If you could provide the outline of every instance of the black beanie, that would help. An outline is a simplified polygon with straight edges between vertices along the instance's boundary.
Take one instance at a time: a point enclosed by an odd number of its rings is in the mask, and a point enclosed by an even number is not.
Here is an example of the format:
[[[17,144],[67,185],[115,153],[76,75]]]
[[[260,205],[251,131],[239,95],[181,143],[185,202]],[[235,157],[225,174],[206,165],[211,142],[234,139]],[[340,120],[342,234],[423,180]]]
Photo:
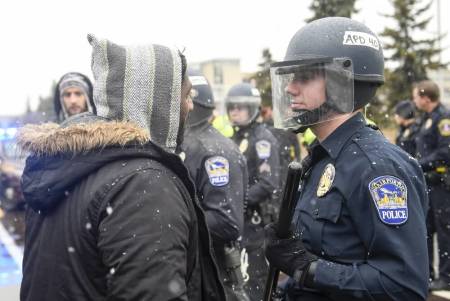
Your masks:
[[[414,104],[410,101],[409,100],[405,100],[400,102],[395,106],[395,114],[396,114],[405,119],[410,119],[415,117],[415,108]]]

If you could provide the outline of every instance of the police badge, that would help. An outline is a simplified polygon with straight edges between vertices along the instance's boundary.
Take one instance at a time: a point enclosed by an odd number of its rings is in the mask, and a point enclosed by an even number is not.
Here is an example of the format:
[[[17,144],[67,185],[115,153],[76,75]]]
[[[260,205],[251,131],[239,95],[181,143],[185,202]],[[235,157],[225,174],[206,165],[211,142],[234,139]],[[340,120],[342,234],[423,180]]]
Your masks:
[[[323,172],[318,185],[317,192],[317,196],[320,197],[324,196],[330,189],[334,180],[335,174],[335,168],[333,164],[329,163],[330,164],[327,164]]]
[[[407,129],[403,132],[402,137],[406,139],[407,138],[411,135],[411,131],[409,128]]]
[[[243,139],[240,144],[239,147],[239,148],[241,152],[241,153],[245,153],[245,152],[248,148],[248,141],[247,139]]]
[[[433,124],[433,120],[430,118],[426,120],[425,125],[424,124],[425,129],[429,129],[432,125]]]
[[[376,178],[369,183],[369,190],[378,212],[379,217],[383,223],[390,225],[399,225],[405,223],[408,218],[407,195],[407,188],[405,183],[401,180],[393,176],[381,176]]]

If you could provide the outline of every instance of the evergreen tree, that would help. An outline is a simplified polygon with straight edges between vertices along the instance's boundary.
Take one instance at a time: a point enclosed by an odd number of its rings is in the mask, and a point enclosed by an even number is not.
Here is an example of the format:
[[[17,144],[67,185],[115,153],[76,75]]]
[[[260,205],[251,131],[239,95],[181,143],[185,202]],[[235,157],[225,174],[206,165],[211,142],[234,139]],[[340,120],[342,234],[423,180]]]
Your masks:
[[[274,62],[272,58],[272,54],[268,48],[262,50],[262,57],[263,61],[258,65],[261,69],[250,77],[255,81],[256,87],[259,91],[261,93],[262,103],[263,106],[272,106],[272,94],[270,74],[270,64]]]
[[[358,13],[354,6],[356,1],[357,0],[313,0],[309,8],[313,11],[314,15],[310,18],[305,21],[308,22],[321,18],[333,16],[346,17],[350,18],[353,13]]]
[[[413,83],[427,78],[427,70],[433,70],[446,66],[439,61],[439,53],[443,50],[438,48],[437,43],[443,37],[427,37],[424,33],[432,17],[428,13],[432,1],[422,5],[423,0],[391,0],[395,12],[391,15],[384,15],[395,20],[395,27],[386,27],[380,35],[386,39],[384,42],[384,55],[392,67],[385,71],[385,85],[384,89],[385,107],[392,109],[399,101],[411,98],[411,91]]]

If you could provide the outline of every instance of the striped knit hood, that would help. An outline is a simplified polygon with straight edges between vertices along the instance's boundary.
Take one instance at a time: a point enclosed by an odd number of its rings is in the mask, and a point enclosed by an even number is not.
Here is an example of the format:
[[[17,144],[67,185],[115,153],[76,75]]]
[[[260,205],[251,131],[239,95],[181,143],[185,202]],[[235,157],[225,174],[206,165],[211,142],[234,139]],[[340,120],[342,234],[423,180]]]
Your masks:
[[[121,46],[104,39],[100,39],[89,33],[88,40],[92,47],[92,69],[95,81],[94,86],[94,101],[98,116],[119,121],[131,121],[149,132],[152,141],[170,152],[174,152],[177,146],[180,124],[180,111],[182,76],[182,65],[181,58],[177,50],[154,44],[131,46]]]

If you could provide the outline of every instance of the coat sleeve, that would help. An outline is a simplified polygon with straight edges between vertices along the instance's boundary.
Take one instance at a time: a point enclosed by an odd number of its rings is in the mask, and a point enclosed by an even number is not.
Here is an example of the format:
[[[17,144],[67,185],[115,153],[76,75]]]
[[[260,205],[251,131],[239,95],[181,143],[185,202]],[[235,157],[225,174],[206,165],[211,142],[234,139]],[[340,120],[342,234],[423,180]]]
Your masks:
[[[371,170],[361,175],[362,180],[346,202],[358,233],[367,249],[367,258],[358,262],[344,264],[322,259],[318,261],[314,279],[316,285],[329,293],[337,300],[425,300],[427,294],[428,274],[428,260],[426,242],[425,214],[427,209],[427,198],[424,179],[419,167],[416,163],[415,169],[403,170],[398,167],[385,170]],[[385,192],[396,191],[395,185],[383,184],[385,179],[398,179],[400,183],[405,183],[407,190],[397,196],[404,197],[402,204],[407,206],[407,220],[399,225],[393,224],[393,219],[386,218],[383,212],[383,199],[379,200],[378,207],[371,193],[381,193],[370,188],[369,183],[377,183]]]
[[[105,206],[98,228],[98,245],[106,271],[108,275],[107,288],[107,300],[187,300],[187,255],[191,220],[183,195],[163,171],[148,169],[132,173],[112,184],[104,202]]]
[[[246,168],[243,162],[229,154],[227,158],[220,156],[210,156],[202,165],[197,175],[196,181],[202,208],[204,211],[208,227],[213,237],[224,243],[237,240],[242,234],[243,230],[243,212],[245,193],[248,180]],[[229,167],[222,171],[223,175],[221,176],[227,178],[227,183],[223,182],[216,183],[214,175],[209,175],[207,168],[211,169],[211,165],[210,161],[216,158],[226,161]]]

